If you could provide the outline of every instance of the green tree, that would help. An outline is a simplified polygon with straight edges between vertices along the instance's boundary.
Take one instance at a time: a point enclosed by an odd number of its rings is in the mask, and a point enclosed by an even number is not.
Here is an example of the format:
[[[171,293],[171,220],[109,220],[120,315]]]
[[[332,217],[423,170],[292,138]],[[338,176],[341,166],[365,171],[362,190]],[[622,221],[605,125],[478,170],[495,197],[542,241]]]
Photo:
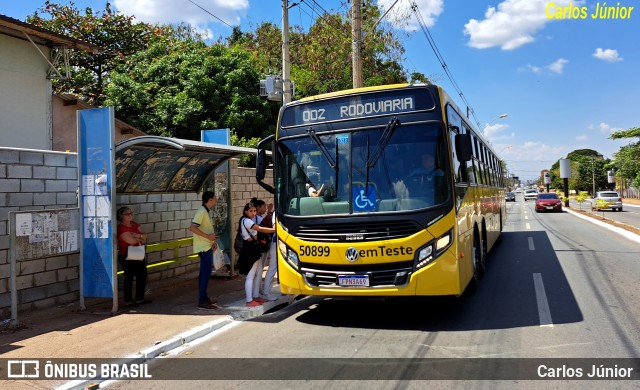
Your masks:
[[[114,106],[119,117],[149,134],[199,140],[202,129],[230,128],[234,135],[232,139],[234,145],[254,146],[258,139],[274,132],[278,110],[278,105],[261,98],[259,94],[259,75],[248,52],[220,44],[206,46],[203,42],[174,40],[170,45],[157,41],[149,49],[132,54],[123,65],[111,73],[111,83],[106,90],[106,104]]]
[[[614,160],[613,165],[616,169],[616,176],[621,183],[623,188],[628,188],[630,184],[635,187],[640,187],[640,139],[640,127],[636,127],[630,129],[617,131],[610,135],[609,139],[636,139],[636,142],[630,141],[628,145],[622,146],[614,155]]]
[[[606,170],[609,164],[611,164],[611,160],[603,158],[603,155],[592,149],[579,149],[571,152],[566,156],[571,162],[571,175],[569,179],[569,188],[578,191],[588,191],[590,194],[593,190],[593,184],[594,178],[596,190],[608,187]],[[560,179],[559,160],[550,167],[551,187],[560,188],[564,188],[563,179]]]
[[[328,13],[318,17],[307,32],[297,25],[290,28],[290,57],[291,79],[295,82],[296,96],[301,97],[352,88],[351,56],[352,52],[350,16],[338,13]],[[401,41],[393,31],[374,24],[380,17],[379,9],[371,1],[366,0],[362,9],[364,38],[362,45],[363,73],[364,86],[371,86],[407,82],[408,76],[401,63],[405,53]],[[272,23],[263,23],[253,32],[242,33],[236,28],[227,42],[232,46],[238,45],[252,53],[256,58],[256,64],[262,74],[280,74],[282,67],[281,40],[281,29]],[[429,80],[423,73],[413,72],[410,80],[425,82]]]
[[[593,197],[593,193],[594,180],[596,190],[609,187],[608,186],[605,166],[609,163],[609,159],[604,159],[602,155],[595,150],[587,149],[580,149],[569,153],[567,157],[572,160],[572,168],[573,162],[577,162],[577,173],[573,188],[577,191],[588,191]]]
[[[90,53],[80,50],[71,50],[69,60],[72,65],[70,69],[70,78],[62,80],[58,79],[53,81],[54,92],[61,94],[66,93],[77,96],[93,105],[100,106],[104,100],[103,90],[109,79],[109,73],[130,55],[140,50],[146,49],[150,41],[155,37],[184,33],[184,29],[163,28],[139,22],[134,22],[134,18],[112,11],[110,3],[106,2],[104,10],[96,11],[89,7],[81,11],[71,2],[67,5],[61,5],[48,0],[35,13],[27,18],[27,22],[42,28],[90,43],[103,48],[99,53]]]

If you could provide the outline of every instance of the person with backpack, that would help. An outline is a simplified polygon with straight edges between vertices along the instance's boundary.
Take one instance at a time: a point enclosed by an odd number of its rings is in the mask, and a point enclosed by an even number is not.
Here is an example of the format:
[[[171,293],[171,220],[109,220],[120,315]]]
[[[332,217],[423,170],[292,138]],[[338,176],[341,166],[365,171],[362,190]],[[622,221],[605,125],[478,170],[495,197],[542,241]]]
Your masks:
[[[273,234],[258,232],[257,237],[258,242],[257,245],[262,255],[258,262],[258,271],[254,277],[253,288],[253,297],[259,297],[261,302],[265,302],[267,299],[260,294],[262,281],[262,277],[264,266],[266,263]],[[273,227],[270,223],[270,214],[273,210],[273,205],[271,202],[268,206],[265,201],[254,197],[250,201],[256,208],[256,215],[253,221],[260,226],[269,228]]]
[[[246,276],[245,284],[246,302],[246,307],[254,307],[258,306],[267,301],[259,296],[259,289],[262,271],[261,266],[262,262],[260,261],[262,254],[258,245],[258,233],[264,233],[271,234],[275,233],[275,229],[263,227],[258,223],[256,218],[257,210],[253,203],[249,202],[245,206],[243,210],[243,215],[239,222],[239,233],[243,239],[242,248],[238,260],[238,265],[239,273]],[[256,278],[258,280],[257,291],[254,286]]]

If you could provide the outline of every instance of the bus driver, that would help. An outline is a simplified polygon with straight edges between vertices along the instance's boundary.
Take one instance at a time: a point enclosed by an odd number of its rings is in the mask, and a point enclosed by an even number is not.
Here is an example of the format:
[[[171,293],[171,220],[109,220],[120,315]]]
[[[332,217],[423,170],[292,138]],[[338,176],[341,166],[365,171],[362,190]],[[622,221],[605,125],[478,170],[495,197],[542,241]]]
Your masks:
[[[431,183],[433,182],[434,178],[439,177],[444,177],[444,170],[435,167],[435,156],[432,154],[423,154],[421,157],[421,165],[417,167],[409,174],[409,178],[415,182],[419,182],[421,185]]]

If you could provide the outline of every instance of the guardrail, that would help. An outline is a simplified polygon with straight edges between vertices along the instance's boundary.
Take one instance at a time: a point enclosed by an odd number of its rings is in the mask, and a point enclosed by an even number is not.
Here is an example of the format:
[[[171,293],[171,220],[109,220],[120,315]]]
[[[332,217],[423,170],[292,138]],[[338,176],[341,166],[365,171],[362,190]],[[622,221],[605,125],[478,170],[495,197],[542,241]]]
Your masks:
[[[151,269],[157,267],[174,263],[179,263],[185,261],[195,260],[199,259],[198,253],[191,254],[184,256],[180,256],[180,248],[187,246],[192,247],[192,237],[185,238],[169,241],[151,244],[146,245],[146,254],[164,251],[173,250],[173,257],[168,259],[147,264],[147,269]],[[117,274],[121,275],[124,271],[118,271]]]

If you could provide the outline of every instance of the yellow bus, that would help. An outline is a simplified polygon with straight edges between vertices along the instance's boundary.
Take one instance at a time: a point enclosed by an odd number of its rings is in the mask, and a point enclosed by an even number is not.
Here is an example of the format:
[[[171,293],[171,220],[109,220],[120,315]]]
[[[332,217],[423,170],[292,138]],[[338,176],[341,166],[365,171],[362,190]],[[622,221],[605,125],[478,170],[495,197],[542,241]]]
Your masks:
[[[487,254],[499,239],[506,218],[502,164],[490,146],[441,87],[434,85],[407,85],[403,84],[349,90],[307,98],[287,104],[281,110],[276,134],[261,141],[258,146],[256,178],[261,185],[274,193],[277,219],[278,274],[282,293],[330,296],[422,296],[461,295],[468,286],[475,286],[484,273]],[[266,148],[271,144],[274,179],[272,184],[264,182],[267,163]]]

